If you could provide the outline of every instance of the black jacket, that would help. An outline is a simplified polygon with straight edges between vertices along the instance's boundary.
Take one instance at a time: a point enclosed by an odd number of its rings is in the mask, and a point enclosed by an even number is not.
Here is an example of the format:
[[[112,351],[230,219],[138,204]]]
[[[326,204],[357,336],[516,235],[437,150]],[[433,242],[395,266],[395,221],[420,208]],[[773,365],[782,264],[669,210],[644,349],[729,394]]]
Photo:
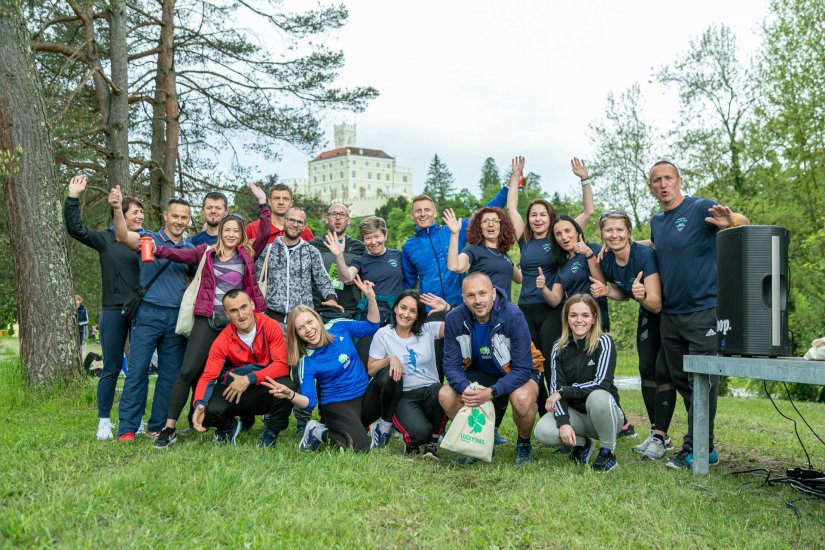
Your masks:
[[[610,392],[618,404],[619,400],[618,391],[613,384],[616,361],[616,348],[610,336],[604,334],[599,340],[598,346],[592,354],[587,354],[583,340],[567,342],[559,351],[559,342],[554,345],[551,356],[550,395],[561,389],[562,397],[556,406],[555,418],[559,427],[570,423],[568,408],[572,408],[581,413],[586,413],[586,401],[591,392],[600,389]]]
[[[69,235],[83,244],[98,251],[102,276],[102,309],[120,309],[124,303],[138,284],[139,270],[139,258],[136,252],[117,242],[115,235],[113,230],[98,231],[89,229],[83,225],[80,214],[80,204],[77,198],[67,197],[64,206],[63,215]]]
[[[343,285],[338,277],[337,265],[334,256],[324,244],[324,237],[317,237],[309,243],[320,251],[325,269],[329,276],[337,295],[337,302],[345,308],[347,317],[352,317],[361,298],[360,292],[354,284]],[[345,242],[344,256],[347,266],[351,265],[353,259],[366,253],[366,248],[363,242],[347,235]],[[313,288],[313,298],[315,309],[320,313],[326,312],[334,313],[335,318],[341,314],[337,309],[319,305],[327,299],[321,296],[317,289]]]

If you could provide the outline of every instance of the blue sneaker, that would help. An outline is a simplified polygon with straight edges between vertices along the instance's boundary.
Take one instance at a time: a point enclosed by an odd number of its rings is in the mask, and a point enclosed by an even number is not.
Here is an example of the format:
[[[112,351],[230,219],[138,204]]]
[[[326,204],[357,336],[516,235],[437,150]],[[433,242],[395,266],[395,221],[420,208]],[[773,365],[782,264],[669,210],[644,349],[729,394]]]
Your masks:
[[[582,446],[578,446],[574,447],[569,457],[571,461],[575,463],[575,464],[586,465],[594,451],[595,448],[593,440],[589,438],[585,438],[585,444]]]
[[[500,435],[498,430],[496,429],[494,433],[494,445],[498,446],[499,445],[503,445],[507,444],[507,440],[505,439]]]
[[[302,437],[305,432],[307,426],[307,422],[302,420],[297,420],[296,423],[296,434]]]
[[[592,470],[596,472],[605,473],[618,468],[618,466],[615,455],[609,448],[601,448],[598,456],[591,467]]]
[[[535,463],[530,442],[522,442],[520,441],[516,443],[516,455],[515,464],[519,466],[523,466]]]
[[[671,457],[666,465],[673,469],[691,469],[693,464],[693,459],[694,457],[691,449],[682,448],[675,456]],[[719,457],[714,447],[709,454],[709,465],[714,466],[719,464]]]
[[[242,424],[237,419],[233,418],[231,421],[231,425],[224,430],[217,430],[215,434],[215,439],[217,443],[235,445],[237,436],[242,431]]]
[[[371,449],[381,448],[385,447],[392,437],[392,429],[387,432],[383,432],[378,429],[378,422],[374,422],[372,426],[371,435]]]
[[[265,426],[260,438],[258,446],[264,448],[272,447],[276,444],[279,434],[270,430],[270,429]]]
[[[322,437],[327,428],[322,424],[314,420],[310,420],[307,424],[303,437],[299,444],[299,450],[304,452],[315,451],[322,442]]]

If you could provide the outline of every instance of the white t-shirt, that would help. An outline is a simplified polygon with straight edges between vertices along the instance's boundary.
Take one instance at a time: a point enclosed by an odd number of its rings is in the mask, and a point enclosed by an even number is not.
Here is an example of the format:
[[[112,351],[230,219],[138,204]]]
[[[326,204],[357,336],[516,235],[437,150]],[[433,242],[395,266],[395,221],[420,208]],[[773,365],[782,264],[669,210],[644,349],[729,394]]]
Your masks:
[[[403,391],[409,391],[440,382],[436,364],[434,342],[439,336],[441,322],[432,322],[423,324],[421,336],[413,336],[409,338],[400,338],[392,327],[388,325],[381,328],[376,332],[370,347],[369,356],[376,359],[385,359],[390,356],[396,356],[401,362],[403,369]]]
[[[252,348],[253,343],[257,332],[257,327],[253,326],[252,330],[246,334],[237,333],[239,338],[249,347]]]

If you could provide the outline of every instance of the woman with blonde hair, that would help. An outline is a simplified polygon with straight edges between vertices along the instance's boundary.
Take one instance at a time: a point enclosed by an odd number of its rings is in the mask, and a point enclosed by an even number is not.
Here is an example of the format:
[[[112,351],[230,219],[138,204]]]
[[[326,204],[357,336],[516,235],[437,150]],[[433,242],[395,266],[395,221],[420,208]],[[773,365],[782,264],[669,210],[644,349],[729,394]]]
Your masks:
[[[617,467],[615,452],[616,437],[622,428],[623,414],[618,404],[618,392],[613,384],[616,361],[616,351],[612,338],[601,330],[599,305],[590,294],[575,294],[566,301],[562,311],[563,324],[561,337],[553,347],[551,358],[549,390],[550,394],[545,406],[549,414],[542,417],[535,427],[536,439],[548,446],[566,445],[573,448],[569,458],[575,463],[586,465],[595,448],[594,438],[598,438],[601,446],[599,454],[592,467],[593,471],[606,472]]]
[[[373,284],[356,276],[353,281],[368,300],[366,321],[335,319],[325,327],[317,311],[303,305],[294,306],[288,317],[286,334],[289,365],[298,365],[301,383],[300,391],[296,392],[269,378],[264,383],[275,397],[289,400],[295,405],[309,412],[319,404],[321,423],[310,419],[298,448],[303,451],[316,450],[322,443],[336,447],[366,452],[374,445],[377,434],[390,434],[395,408],[401,396],[403,371],[396,365],[387,365],[377,372],[371,380],[357,353],[353,339],[372,335],[378,330],[380,317]],[[366,426],[378,420],[371,442]]]
[[[255,267],[255,260],[265,248],[271,226],[269,209],[266,203],[266,195],[254,184],[248,186],[258,200],[261,229],[253,244],[246,237],[244,224],[240,216],[233,214],[226,214],[218,226],[218,242],[213,246],[201,244],[191,249],[182,249],[160,246],[155,247],[155,256],[175,262],[197,266],[205,255],[200,284],[194,306],[194,322],[178,377],[170,395],[166,424],[159,434],[154,444],[155,448],[165,448],[176,442],[176,426],[178,417],[187,403],[190,389],[198,380],[204,369],[211,345],[229,322],[224,313],[222,298],[230,290],[241,288],[252,298],[256,311],[265,312],[265,302],[258,286]],[[265,427],[261,443],[266,444],[267,431]]]

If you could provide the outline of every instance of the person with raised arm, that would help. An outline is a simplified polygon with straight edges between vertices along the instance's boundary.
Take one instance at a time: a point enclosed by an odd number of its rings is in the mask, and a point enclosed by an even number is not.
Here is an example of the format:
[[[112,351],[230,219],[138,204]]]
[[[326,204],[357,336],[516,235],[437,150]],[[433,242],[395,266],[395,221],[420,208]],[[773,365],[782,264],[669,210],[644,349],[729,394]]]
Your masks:
[[[376,433],[381,434],[387,439],[392,427],[392,419],[402,390],[401,371],[388,365],[376,372],[371,380],[355,349],[353,339],[374,334],[378,329],[380,316],[372,283],[356,277],[354,282],[368,301],[366,321],[335,319],[325,326],[317,313],[308,306],[298,305],[290,313],[287,324],[287,340],[288,362],[300,370],[300,391],[295,391],[271,379],[264,382],[274,396],[283,399],[309,412],[318,404],[321,422],[310,420],[299,445],[300,451],[314,451],[322,444],[366,453],[375,445]],[[377,420],[372,440],[366,428]]]
[[[97,251],[100,263],[102,282],[102,306],[98,319],[103,359],[103,366],[97,388],[98,425],[96,437],[101,440],[112,439],[114,426],[110,419],[117,381],[122,367],[124,348],[129,332],[130,324],[121,314],[122,307],[138,283],[140,268],[139,259],[132,249],[118,243],[113,226],[105,230],[93,230],[83,225],[80,209],[80,198],[88,186],[86,176],[74,176],[69,183],[63,213],[68,234],[77,241]],[[123,197],[119,206],[128,230],[142,233],[142,224],[144,217],[143,205],[137,198]],[[114,212],[110,210],[110,218],[114,220]]]
[[[294,206],[293,193],[292,189],[284,183],[276,183],[269,191],[269,197],[268,204],[270,208],[271,216],[271,225],[269,236],[268,244],[272,243],[276,237],[283,236],[286,232],[288,228],[287,219],[287,212]],[[250,242],[254,242],[258,233],[261,229],[259,220],[255,220],[247,225],[245,231]],[[309,242],[313,240],[314,236],[310,228],[305,223],[301,228],[299,235],[302,240]]]
[[[443,216],[444,222],[451,232],[451,237],[448,255],[448,269],[454,273],[481,272],[487,274],[495,286],[503,290],[509,301],[511,297],[511,282],[522,283],[522,274],[520,269],[514,266],[507,253],[515,242],[513,224],[500,208],[486,207],[474,213],[467,229],[467,244],[459,254],[458,248],[459,236],[463,224],[461,219],[456,217],[453,209],[445,209]]]
[[[165,448],[175,443],[177,436],[176,426],[178,418],[187,403],[190,389],[204,370],[210,347],[230,321],[224,309],[223,298],[226,293],[234,289],[242,289],[252,299],[256,312],[264,312],[266,305],[259,290],[254,263],[267,245],[269,223],[264,223],[253,244],[246,239],[243,220],[237,214],[226,214],[217,226],[219,239],[215,246],[200,244],[191,249],[178,249],[161,246],[155,247],[155,256],[182,264],[197,265],[204,261],[200,283],[194,305],[194,321],[180,371],[169,400],[166,423],[154,444],[154,448]],[[258,201],[260,221],[268,222],[269,212],[264,192],[251,182],[248,186]],[[261,443],[265,446],[270,446],[272,432],[264,428]]]

